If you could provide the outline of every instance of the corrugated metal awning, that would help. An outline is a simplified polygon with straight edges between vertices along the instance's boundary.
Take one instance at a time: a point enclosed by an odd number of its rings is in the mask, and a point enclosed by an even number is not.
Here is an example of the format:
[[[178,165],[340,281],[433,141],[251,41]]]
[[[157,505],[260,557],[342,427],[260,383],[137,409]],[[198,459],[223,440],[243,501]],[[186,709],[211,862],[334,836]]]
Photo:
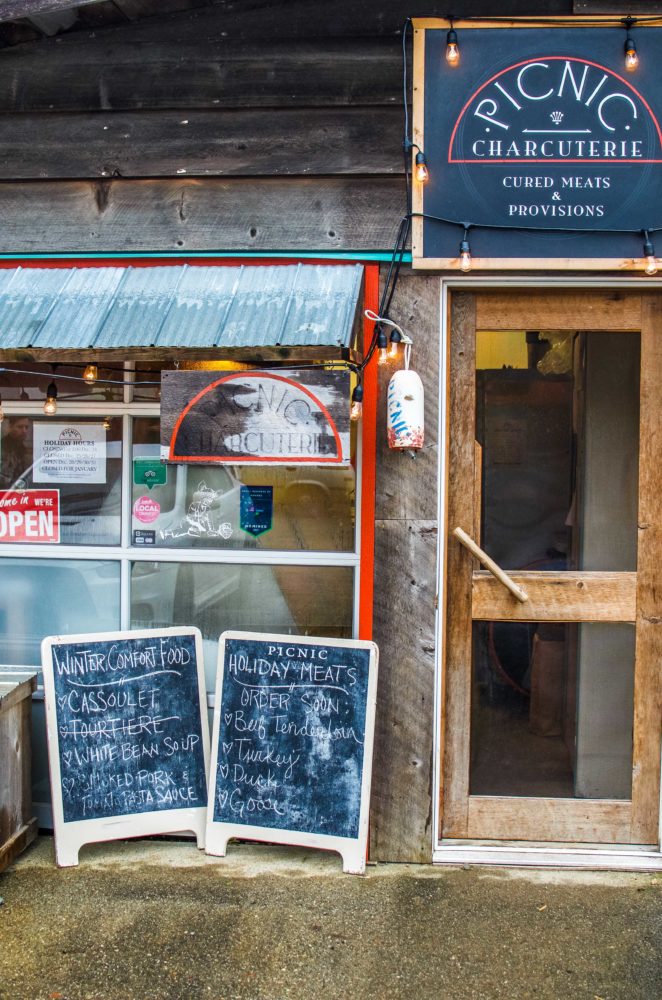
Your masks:
[[[362,265],[298,265],[272,266],[198,266],[23,268],[0,270],[0,349],[114,349],[126,347],[165,348],[304,346],[350,347],[363,273]]]

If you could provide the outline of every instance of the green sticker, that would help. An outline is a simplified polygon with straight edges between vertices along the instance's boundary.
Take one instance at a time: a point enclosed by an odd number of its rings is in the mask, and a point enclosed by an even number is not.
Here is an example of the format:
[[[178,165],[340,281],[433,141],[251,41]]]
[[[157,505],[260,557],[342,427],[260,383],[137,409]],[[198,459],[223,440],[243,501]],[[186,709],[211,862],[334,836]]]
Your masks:
[[[149,489],[155,486],[165,485],[167,481],[167,465],[158,458],[135,458],[133,461],[133,481],[135,485],[145,486]]]

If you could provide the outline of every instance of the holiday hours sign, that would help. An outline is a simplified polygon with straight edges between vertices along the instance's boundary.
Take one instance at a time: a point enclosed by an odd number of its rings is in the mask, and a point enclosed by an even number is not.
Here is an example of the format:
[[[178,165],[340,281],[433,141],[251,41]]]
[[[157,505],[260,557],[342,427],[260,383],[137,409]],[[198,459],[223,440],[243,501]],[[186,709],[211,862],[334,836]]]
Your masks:
[[[662,27],[637,30],[638,72],[626,73],[624,66],[624,33],[622,27],[561,27],[458,28],[461,54],[459,65],[450,68],[445,59],[447,24],[415,30],[415,72],[425,85],[415,89],[416,140],[425,152],[431,178],[425,187],[417,185],[414,209],[426,218],[415,218],[413,255],[418,266],[456,267],[460,242],[466,225],[474,267],[616,267],[639,266],[643,253],[643,232],[662,226],[662,88],[658,69],[662,61]]]

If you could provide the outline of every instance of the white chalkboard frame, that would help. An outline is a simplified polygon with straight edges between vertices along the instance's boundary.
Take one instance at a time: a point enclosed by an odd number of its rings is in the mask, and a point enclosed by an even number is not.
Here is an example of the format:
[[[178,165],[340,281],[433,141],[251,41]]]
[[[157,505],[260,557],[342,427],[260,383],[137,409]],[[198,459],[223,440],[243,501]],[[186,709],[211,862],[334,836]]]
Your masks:
[[[373,641],[333,639],[326,637],[263,633],[231,630],[221,634],[219,644],[212,737],[212,754],[209,785],[209,798],[207,814],[206,853],[218,857],[225,857],[228,843],[233,838],[280,844],[316,848],[341,854],[344,873],[364,875],[367,855],[370,797],[378,673],[378,647]],[[254,825],[220,822],[214,821],[214,809],[225,661],[225,645],[227,639],[254,640],[279,643],[368,649],[370,653],[366,708],[362,781],[358,837],[348,838]]]
[[[56,861],[58,867],[77,866],[80,848],[85,844],[162,834],[190,832],[195,835],[198,848],[205,849],[206,805],[194,808],[163,810],[68,822],[64,818],[60,761],[59,732],[53,665],[52,646],[64,643],[88,643],[182,635],[193,635],[195,643],[201,729],[207,785],[209,781],[210,745],[204,671],[202,636],[198,628],[191,627],[173,627],[167,628],[50,636],[45,638],[41,645],[49,766]]]

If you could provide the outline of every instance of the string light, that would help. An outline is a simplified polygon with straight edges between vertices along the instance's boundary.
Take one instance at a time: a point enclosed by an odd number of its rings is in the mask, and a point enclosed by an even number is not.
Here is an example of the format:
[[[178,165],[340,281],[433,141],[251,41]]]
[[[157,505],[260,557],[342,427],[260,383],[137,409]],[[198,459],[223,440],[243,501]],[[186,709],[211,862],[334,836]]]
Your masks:
[[[368,308],[364,313],[367,319],[376,324],[376,346],[378,350],[378,361],[380,365],[398,357],[400,345],[412,344],[410,340],[399,325],[385,316],[381,316]],[[392,330],[389,341],[384,330],[384,326],[389,326]]]
[[[429,171],[427,166],[425,154],[419,149],[419,151],[416,155],[415,160],[415,175],[419,183],[425,184],[429,178]]]
[[[43,406],[43,413],[49,416],[55,415],[57,411],[57,400],[58,392],[57,387],[54,381],[51,381],[48,386],[46,392],[46,399]]]
[[[391,333],[388,356],[392,360],[398,357],[400,346],[403,342],[403,337],[402,332],[399,327],[394,326]]]
[[[95,383],[97,379],[98,375],[98,369],[96,364],[88,364],[85,368],[83,372],[83,378],[85,382],[91,385]]]
[[[382,365],[386,363],[388,359],[388,342],[386,334],[383,328],[380,324],[377,334],[378,364]]]
[[[632,72],[636,70],[639,64],[639,61],[634,40],[631,36],[630,31],[631,27],[635,24],[635,19],[627,17],[623,23],[627,34],[626,40],[624,45],[625,57],[625,67],[628,72]]]
[[[353,391],[351,399],[350,420],[354,422],[358,421],[362,417],[363,405],[363,387],[361,382],[358,382]]]
[[[461,241],[459,249],[460,261],[460,268],[462,272],[466,273],[470,271],[472,267],[472,260],[470,246],[468,236],[468,227],[465,225],[463,237]]]
[[[645,273],[648,275],[652,275],[656,274],[658,269],[655,254],[654,246],[648,231],[644,231],[644,238],[643,255],[646,260]]]
[[[459,65],[460,55],[457,33],[454,29],[451,22],[450,30],[447,33],[445,58],[448,65],[453,67]]]

